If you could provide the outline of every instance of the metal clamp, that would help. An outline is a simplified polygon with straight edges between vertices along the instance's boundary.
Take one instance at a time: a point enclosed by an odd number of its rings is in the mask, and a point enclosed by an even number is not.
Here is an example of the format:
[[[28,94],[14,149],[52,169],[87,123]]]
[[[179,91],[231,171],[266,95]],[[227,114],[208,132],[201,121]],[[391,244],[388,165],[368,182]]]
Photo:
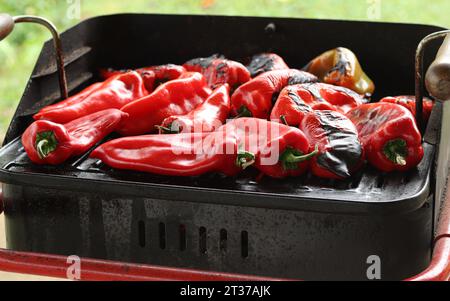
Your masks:
[[[419,44],[416,51],[415,62],[415,86],[416,108],[416,119],[418,127],[422,130],[424,129],[423,118],[423,98],[424,94],[423,85],[423,58],[426,47],[428,46],[430,42],[436,39],[445,37],[444,42],[440,48],[433,63],[430,66],[425,77],[425,81],[428,92],[437,100],[442,101],[450,100],[450,30],[445,30],[443,31],[435,32],[425,37]]]
[[[58,70],[60,91],[62,100],[68,98],[68,92],[66,74],[64,66],[64,62],[62,52],[62,46],[60,37],[58,32],[56,28],[53,23],[46,19],[41,17],[24,15],[22,16],[17,16],[13,17],[7,14],[0,14],[0,41],[7,37],[11,33],[14,28],[15,23],[24,23],[22,22],[36,23],[45,26],[52,34],[55,52],[56,65]]]

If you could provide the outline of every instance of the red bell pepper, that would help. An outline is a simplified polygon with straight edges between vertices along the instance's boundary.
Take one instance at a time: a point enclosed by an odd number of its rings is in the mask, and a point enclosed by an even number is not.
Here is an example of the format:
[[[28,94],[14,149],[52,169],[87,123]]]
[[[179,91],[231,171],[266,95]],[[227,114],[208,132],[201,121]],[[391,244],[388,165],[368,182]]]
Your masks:
[[[147,89],[151,92],[154,90],[149,87],[157,86],[163,83],[180,77],[186,71],[184,67],[178,65],[172,64],[167,64],[163,65],[158,65],[140,68],[134,70],[143,76],[143,75],[147,74],[147,79],[144,79]],[[107,79],[111,77],[116,75],[125,73],[130,70],[116,70],[109,68],[107,69],[100,69],[100,74],[103,79]],[[153,73],[153,77],[154,85],[151,79]]]
[[[380,100],[380,102],[384,102],[393,103],[403,106],[409,110],[410,110],[415,117],[416,113],[416,109],[415,96],[409,96],[403,95],[401,96],[393,96],[385,97]],[[427,122],[431,114],[432,108],[433,110],[434,102],[430,99],[425,97],[424,99],[423,97],[423,119],[426,123]]]
[[[80,93],[58,103],[45,107],[32,117],[36,120],[42,119],[52,121],[56,123],[66,123],[72,120],[103,110],[112,108],[119,109],[128,103],[147,95],[148,93],[144,86],[142,78],[137,72],[129,72],[124,74],[120,74],[112,77],[102,83],[97,83],[88,87]]]
[[[250,72],[252,78],[257,76],[265,72],[269,71],[278,70],[289,69],[288,65],[284,61],[281,57],[276,54],[272,53],[262,53],[253,56],[250,62],[247,66],[247,68]]]
[[[253,117],[267,119],[269,116],[272,109],[273,105],[277,99],[279,94],[283,88],[289,85],[316,82],[317,78],[312,74],[294,69],[289,69],[285,70],[277,70],[264,73],[239,87],[233,94],[231,98],[231,109],[232,115],[242,117]]]
[[[364,72],[355,54],[347,48],[340,47],[325,52],[308,63],[308,65],[304,67],[304,70],[316,75],[321,81],[326,83],[346,87],[362,95],[366,94],[370,96],[374,91],[375,87],[372,81]]]
[[[195,72],[187,72],[182,74],[179,78],[165,83],[161,85],[151,94],[136,100],[124,106],[121,110],[129,114],[130,117],[119,130],[119,133],[126,136],[144,134],[155,130],[155,126],[161,124],[165,118],[174,115],[181,115],[186,114],[194,109],[203,102],[209,95],[212,91],[207,87],[205,79],[202,74]]]
[[[210,132],[215,130],[223,124],[224,124],[229,114],[230,109],[229,84],[224,84],[215,89],[205,101],[187,114],[185,115],[176,115],[165,118],[160,127],[158,126],[160,134],[162,133],[166,134],[196,132]]]
[[[349,89],[332,85],[320,83],[313,83],[311,84],[303,84],[288,86],[283,89],[278,98],[271,112],[270,120],[284,123],[293,126],[299,126],[304,116],[313,110],[331,110],[343,113],[347,112],[351,109],[361,105],[364,101],[362,97],[353,91]]]
[[[344,115],[335,111],[321,110],[307,113],[302,120],[300,127],[308,139],[311,147],[318,147],[319,154],[313,158],[311,164],[311,170],[314,175],[322,178],[343,179],[351,176],[363,164],[364,160],[363,148],[359,139],[357,130],[353,123]]]
[[[214,55],[206,58],[197,58],[190,60],[183,64],[183,67],[188,71],[195,72],[199,72],[204,75],[209,87],[213,89],[220,85],[228,83],[233,91],[237,87],[251,79],[249,72],[245,66],[238,62],[226,59],[222,56]]]
[[[418,165],[423,157],[422,139],[413,115],[408,109],[400,105],[383,102],[379,103],[364,104],[348,112],[346,116],[355,124],[367,155],[367,159],[374,167],[387,172],[395,170],[408,170]]]
[[[117,109],[106,109],[74,120],[65,124],[58,124],[51,121],[43,120],[38,120],[32,123],[25,131],[22,136],[22,144],[31,161],[38,164],[52,164],[54,165],[62,163],[71,157],[82,154],[88,150],[97,143],[109,134],[114,131],[127,116],[127,114]]]
[[[170,135],[164,134],[122,138],[110,141],[100,146],[91,153],[91,157],[98,158],[108,165],[114,168],[134,170],[155,173],[164,175],[195,176],[210,172],[221,172],[227,175],[235,175],[248,166],[254,164],[262,172],[270,176],[279,178],[299,175],[305,172],[308,166],[308,160],[315,155],[317,151],[309,153],[310,149],[308,142],[305,136],[299,129],[255,118],[239,118],[229,122],[214,132],[206,133],[183,133]]]

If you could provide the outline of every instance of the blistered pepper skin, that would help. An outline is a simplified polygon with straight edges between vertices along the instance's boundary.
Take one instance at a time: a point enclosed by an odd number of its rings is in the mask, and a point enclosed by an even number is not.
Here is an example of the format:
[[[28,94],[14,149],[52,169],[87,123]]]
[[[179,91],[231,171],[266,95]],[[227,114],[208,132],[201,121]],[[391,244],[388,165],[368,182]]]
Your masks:
[[[350,49],[340,47],[327,51],[310,61],[303,69],[319,77],[322,82],[335,85],[346,87],[362,95],[372,95],[375,89],[375,86],[373,82],[365,73],[362,69],[360,64],[355,54]]]
[[[402,106],[408,109],[415,117],[416,115],[416,105],[415,96],[407,95],[403,95],[401,96],[391,96],[385,97],[380,100],[380,102],[394,103]],[[423,100],[423,119],[426,123],[427,122],[431,114],[432,108],[433,110],[434,102],[430,99],[425,97]]]
[[[346,116],[355,124],[367,155],[367,160],[375,167],[382,171],[389,172],[397,170],[404,171],[411,169],[418,165],[422,160],[424,153],[422,145],[422,138],[415,121],[414,117],[410,111],[404,107],[396,104],[383,102],[379,103],[364,104],[348,112]]]
[[[318,155],[312,158],[311,167],[311,171],[314,175],[322,178],[341,179],[348,178],[363,165],[364,159],[364,153],[362,145],[359,138],[357,130],[353,123],[344,115],[335,111],[323,110],[311,112],[305,115],[300,125],[300,129],[304,132],[309,142],[311,147],[318,147]]]
[[[246,117],[252,117],[264,119],[268,119],[273,106],[283,88],[290,85],[315,82],[317,81],[317,77],[309,73],[294,69],[289,69],[287,70],[278,70],[266,72],[260,75],[239,87],[233,94],[231,98],[231,113],[233,116]]]
[[[233,92],[238,87],[251,79],[250,73],[245,66],[238,62],[226,59],[222,56],[214,55],[206,58],[197,58],[190,60],[183,64],[183,66],[187,71],[194,72],[199,72],[203,74],[210,88],[214,89],[223,84],[228,84]]]
[[[284,123],[293,126],[299,126],[304,116],[308,113],[314,110],[330,110],[342,113],[346,113],[351,109],[363,104],[364,100],[360,95],[349,89],[332,85],[321,83],[312,83],[310,84],[303,84],[288,86],[283,89],[278,98],[271,112],[270,120]]]
[[[250,73],[252,78],[253,78],[261,74],[269,71],[289,69],[288,65],[285,62],[281,57],[276,54],[272,53],[259,53],[261,54],[254,55],[251,59],[250,63],[246,66]]]

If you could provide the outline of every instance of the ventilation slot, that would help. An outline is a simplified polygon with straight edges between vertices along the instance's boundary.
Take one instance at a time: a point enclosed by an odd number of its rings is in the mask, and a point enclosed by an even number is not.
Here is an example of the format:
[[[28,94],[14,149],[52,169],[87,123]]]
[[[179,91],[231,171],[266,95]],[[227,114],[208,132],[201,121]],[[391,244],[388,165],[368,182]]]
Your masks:
[[[207,246],[206,241],[207,237],[206,232],[206,228],[204,227],[200,227],[199,230],[199,250],[201,254],[205,254],[206,252]]]
[[[139,246],[141,247],[145,247],[146,243],[146,237],[145,224],[142,220],[138,222],[138,234]]]
[[[184,251],[186,248],[187,243],[186,242],[186,229],[185,225],[182,225],[182,223],[179,227],[179,247],[180,251]]]
[[[161,222],[160,224],[159,222],[159,244],[161,249],[165,249],[166,247],[166,229],[165,224]]]
[[[227,251],[227,230],[223,229],[221,229],[220,232],[220,236],[219,247],[220,251],[225,252]]]
[[[246,231],[242,231],[241,234],[241,255],[243,258],[247,258],[248,256],[248,232]]]

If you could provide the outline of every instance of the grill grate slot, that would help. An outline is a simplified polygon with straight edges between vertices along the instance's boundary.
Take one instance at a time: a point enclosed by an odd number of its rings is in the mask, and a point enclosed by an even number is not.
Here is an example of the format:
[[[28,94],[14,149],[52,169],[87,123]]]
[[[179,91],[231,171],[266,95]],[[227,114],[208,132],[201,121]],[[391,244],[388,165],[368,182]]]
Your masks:
[[[227,250],[227,230],[225,229],[221,229],[220,232],[219,249],[222,252],[226,252]]]
[[[199,230],[199,252],[202,254],[206,254],[207,248],[207,237],[206,228],[204,227],[200,227]]]
[[[180,251],[182,251],[186,250],[187,243],[186,236],[186,226],[182,224],[179,227],[179,247]]]
[[[159,225],[159,245],[161,249],[165,249],[166,247],[166,227],[164,223],[162,222],[160,222]]]
[[[142,248],[146,246],[146,237],[145,222],[141,220],[141,221],[138,222],[138,238],[140,247],[142,247]]]

